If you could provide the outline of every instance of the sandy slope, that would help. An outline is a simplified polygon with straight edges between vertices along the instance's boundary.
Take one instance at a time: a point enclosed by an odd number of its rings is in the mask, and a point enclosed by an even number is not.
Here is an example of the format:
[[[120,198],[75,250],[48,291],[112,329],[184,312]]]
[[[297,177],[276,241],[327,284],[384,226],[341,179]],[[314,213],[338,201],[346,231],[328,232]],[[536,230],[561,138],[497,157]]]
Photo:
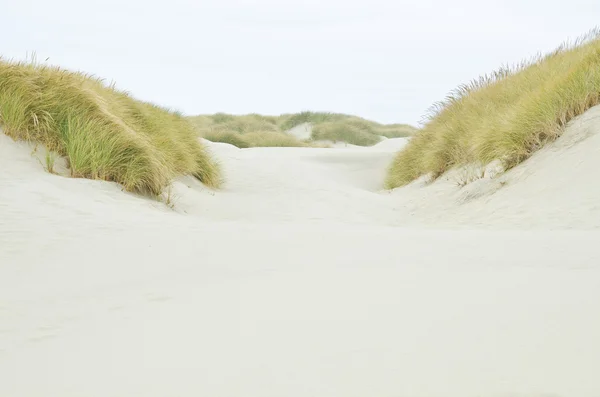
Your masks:
[[[286,132],[291,135],[301,140],[307,140],[311,138],[312,132],[312,124],[310,123],[303,123],[294,127],[287,131]]]
[[[0,137],[0,396],[401,396],[491,396],[524,395],[597,396],[600,392],[597,370],[600,366],[600,242],[599,189],[594,177],[600,161],[599,109],[595,109],[571,125],[564,137],[518,168],[495,178],[482,179],[459,189],[450,176],[425,187],[416,184],[390,193],[378,191],[389,161],[403,140],[387,140],[371,148],[325,149],[303,148],[239,149],[218,143],[210,146],[223,164],[229,183],[216,193],[187,178],[173,184],[174,209],[124,192],[115,184],[66,178],[45,173],[28,146]]]

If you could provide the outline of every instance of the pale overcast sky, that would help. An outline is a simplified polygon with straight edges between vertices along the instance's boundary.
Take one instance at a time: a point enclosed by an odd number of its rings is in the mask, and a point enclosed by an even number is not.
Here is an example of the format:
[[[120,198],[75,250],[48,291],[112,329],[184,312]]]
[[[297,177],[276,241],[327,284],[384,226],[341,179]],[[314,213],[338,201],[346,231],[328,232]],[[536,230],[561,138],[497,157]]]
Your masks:
[[[142,99],[180,110],[186,114],[222,112],[275,114],[305,110],[317,110],[350,113],[380,121],[417,123],[428,107],[456,86],[500,66],[550,50],[566,39],[578,37],[600,23],[600,0],[518,0],[492,1],[470,0],[424,0],[411,2],[386,0],[303,0],[172,0],[168,1],[126,0],[83,1],[79,0],[0,0],[0,55],[10,59],[24,59],[28,52],[36,52],[38,60],[49,58],[49,63],[95,74]]]

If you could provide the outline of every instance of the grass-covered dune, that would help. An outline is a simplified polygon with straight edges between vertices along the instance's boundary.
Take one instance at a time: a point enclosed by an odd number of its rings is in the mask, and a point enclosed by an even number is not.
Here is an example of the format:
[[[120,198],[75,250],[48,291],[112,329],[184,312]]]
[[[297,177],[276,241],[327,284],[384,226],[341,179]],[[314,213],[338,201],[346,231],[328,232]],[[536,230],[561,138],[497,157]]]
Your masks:
[[[393,188],[404,185],[426,173],[436,178],[452,167],[468,164],[478,164],[485,165],[495,160],[500,160],[506,170],[513,167],[529,157],[546,143],[555,139],[560,135],[566,123],[600,102],[600,31],[595,30],[571,44],[564,44],[548,55],[540,56],[511,68],[505,67],[459,87],[444,100],[433,106],[424,126],[394,160],[389,170],[386,187]]]
[[[396,124],[386,125],[354,116],[336,113],[316,112],[303,112],[294,114],[286,114],[279,116],[265,116],[256,114],[240,115],[232,115],[221,113],[189,117],[197,129],[200,135],[209,140],[229,143],[242,148],[261,146],[307,146],[323,140],[347,143],[364,146],[370,146],[380,141],[382,136],[390,138],[411,136],[416,130],[413,126],[402,124]],[[287,133],[290,129],[305,123],[310,123],[312,127],[312,137],[306,141],[300,140]]]
[[[105,84],[100,80],[84,74],[67,71],[59,68],[28,63],[7,62],[0,60],[0,125],[5,133],[15,139],[38,143],[66,158],[72,176],[113,181],[122,185],[126,190],[158,195],[174,176],[185,174],[193,175],[209,186],[217,186],[220,180],[218,168],[200,142],[193,126],[182,115],[134,99],[127,94]]]
[[[231,144],[240,148],[259,147],[296,147],[307,146],[307,143],[297,139],[281,130],[278,123],[279,121],[278,117],[272,116],[264,116],[256,114],[252,114],[237,116],[222,113],[218,113],[213,115],[189,117],[189,119],[201,137],[214,142],[222,142]]]

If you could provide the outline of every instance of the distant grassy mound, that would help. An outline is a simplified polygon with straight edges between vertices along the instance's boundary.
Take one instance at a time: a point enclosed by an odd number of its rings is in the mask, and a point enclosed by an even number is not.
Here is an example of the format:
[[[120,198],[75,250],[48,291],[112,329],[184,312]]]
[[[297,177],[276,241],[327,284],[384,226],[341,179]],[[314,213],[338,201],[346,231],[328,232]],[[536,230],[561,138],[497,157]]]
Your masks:
[[[361,146],[371,146],[377,143],[381,140],[380,136],[373,133],[370,127],[364,123],[350,119],[333,121],[324,122],[313,126],[312,137],[315,140],[324,140],[336,142],[343,142]]]
[[[202,137],[213,142],[222,142],[231,144],[240,148],[259,147],[296,147],[307,146],[307,144],[282,131],[277,124],[278,118],[274,116],[265,116],[254,114],[239,116],[230,115],[222,113],[218,113],[213,115],[205,115],[190,117],[190,120]]]
[[[0,124],[6,134],[16,139],[37,142],[67,158],[72,176],[119,182],[126,190],[154,194],[159,194],[172,178],[178,175],[191,174],[209,186],[216,186],[219,182],[218,168],[198,140],[197,133],[187,120],[179,115],[151,104],[138,101],[126,94],[105,85],[99,80],[83,74],[66,71],[56,67],[41,66],[27,63],[12,63],[0,61]]]
[[[525,160],[546,143],[555,139],[560,135],[566,123],[600,102],[600,32],[596,30],[572,44],[565,44],[546,56],[539,57],[511,68],[503,68],[459,87],[444,100],[434,106],[423,129],[418,132],[394,160],[388,174],[387,185],[392,188],[407,184],[422,175],[430,174],[436,177],[455,166],[473,163],[487,164],[497,159],[508,169]]]
[[[303,111],[295,114],[285,114],[280,117],[279,124],[282,129],[287,130],[304,123],[310,123],[314,125],[326,122],[333,122],[354,117],[354,116],[336,113]]]
[[[380,141],[382,136],[390,138],[411,136],[416,130],[413,126],[401,124],[384,125],[354,116],[335,113],[313,112],[304,112],[295,114],[286,114],[279,116],[265,116],[254,114],[237,116],[220,113],[212,115],[202,115],[189,118],[202,136],[210,141],[230,143],[241,148],[261,146],[304,146],[313,145],[314,141],[324,140],[338,142],[344,142],[364,146],[370,146]],[[302,141],[288,134],[287,131],[303,123],[310,123],[313,129],[312,136],[309,141]]]

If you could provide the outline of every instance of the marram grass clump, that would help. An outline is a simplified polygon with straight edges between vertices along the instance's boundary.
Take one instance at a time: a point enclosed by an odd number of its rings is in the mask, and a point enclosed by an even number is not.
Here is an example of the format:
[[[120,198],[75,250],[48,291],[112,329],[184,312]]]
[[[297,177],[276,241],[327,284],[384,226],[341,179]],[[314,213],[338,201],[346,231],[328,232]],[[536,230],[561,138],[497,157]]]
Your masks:
[[[73,177],[91,178],[117,182],[127,190],[156,195],[177,175],[191,174],[207,185],[215,187],[220,181],[218,166],[198,140],[197,134],[190,122],[178,114],[148,103],[137,101],[127,94],[116,90],[113,86],[107,86],[100,80],[84,74],[67,71],[57,67],[43,66],[32,63],[15,63],[0,60],[0,124],[6,134],[16,139],[39,143],[66,158]]]
[[[345,119],[353,116],[337,113],[304,111],[299,113],[287,114],[281,115],[277,124],[284,130],[288,130],[304,123],[310,123],[314,125],[327,122],[333,122]]]
[[[312,139],[322,141],[344,142],[355,145],[364,146],[371,146],[381,141],[382,138],[374,133],[372,128],[366,123],[350,119],[346,120],[334,121],[325,122],[315,125],[312,132]]]
[[[487,164],[495,160],[501,160],[505,169],[513,167],[526,159],[545,144],[559,137],[565,124],[591,107],[600,103],[600,30],[595,30],[571,44],[564,44],[550,54],[538,57],[513,67],[504,67],[493,73],[459,87],[444,100],[433,106],[424,126],[397,156],[390,167],[387,179],[387,187],[393,188],[407,184],[422,175],[429,174],[436,178],[452,167],[473,163]]]

